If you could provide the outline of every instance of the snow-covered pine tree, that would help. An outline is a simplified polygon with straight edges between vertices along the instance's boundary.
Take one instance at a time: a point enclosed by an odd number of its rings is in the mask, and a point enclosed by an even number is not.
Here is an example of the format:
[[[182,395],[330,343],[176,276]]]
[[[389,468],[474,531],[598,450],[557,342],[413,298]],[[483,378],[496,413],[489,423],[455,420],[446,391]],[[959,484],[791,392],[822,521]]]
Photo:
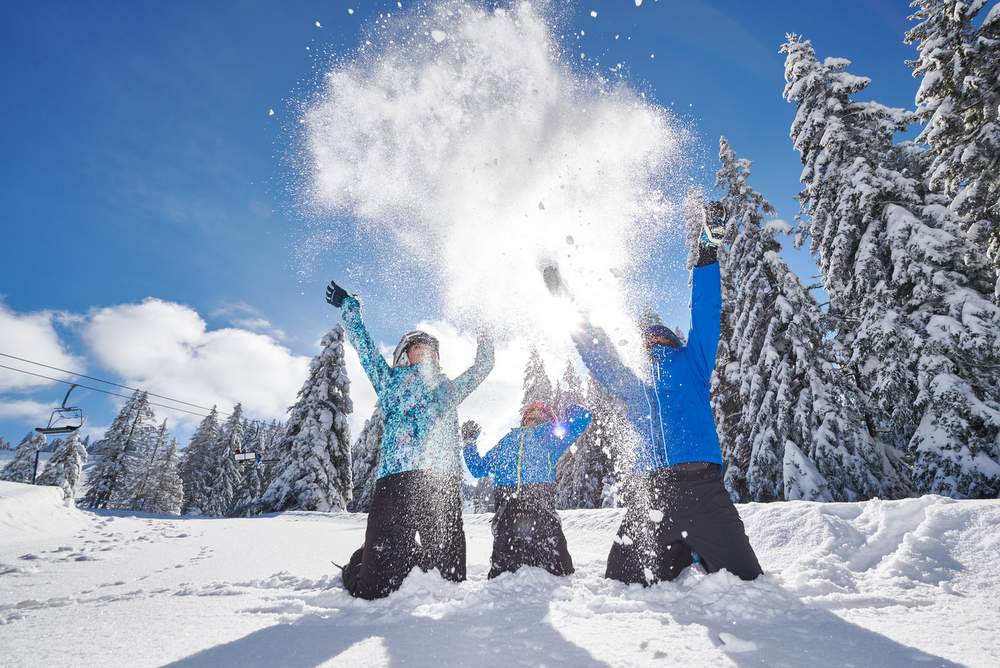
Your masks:
[[[380,404],[376,403],[371,417],[366,421],[361,433],[353,445],[351,458],[352,468],[353,493],[348,508],[351,512],[368,512],[373,491],[380,459],[380,449],[384,426],[384,421]]]
[[[844,368],[865,395],[869,421],[878,438],[903,450],[911,465],[915,491],[962,497],[998,496],[1000,486],[1000,310],[970,280],[964,259],[969,253],[958,219],[914,173],[924,162],[913,144],[893,145],[893,136],[911,123],[914,114],[875,103],[851,100],[870,80],[846,73],[847,59],[831,58],[818,62],[811,43],[791,34],[782,49],[785,54],[786,99],[799,107],[790,133],[803,162],[799,239],[809,236],[830,298],[829,315],[837,326],[836,338],[844,354]]]
[[[908,63],[922,80],[916,96],[917,114],[925,125],[917,140],[929,146],[931,155],[928,179],[930,187],[946,196],[950,208],[960,217],[962,227],[971,242],[971,252],[965,257],[973,276],[984,269],[989,281],[989,288],[1000,301],[1000,115],[1000,10],[995,3],[978,29],[974,22],[987,0],[916,0],[910,5],[917,9],[910,19],[920,22],[906,34],[905,42],[916,45],[918,57]]]
[[[556,506],[561,509],[576,508],[576,501],[573,487],[574,453],[578,448],[574,445],[562,455],[557,463],[556,472]],[[571,361],[568,361],[562,376],[558,382],[555,397],[555,409],[559,415],[563,415],[567,406],[573,404],[584,405],[582,381]]]
[[[285,424],[273,419],[270,423],[262,425],[259,441],[259,449],[262,464],[260,468],[262,480],[262,494],[274,479],[276,471],[275,467],[278,460],[279,446],[283,437]]]
[[[233,503],[229,514],[233,516],[248,516],[253,514],[257,503],[266,487],[265,479],[266,463],[262,461],[264,457],[266,425],[258,420],[243,419],[243,443],[241,449],[243,453],[254,453],[257,457],[256,461],[240,464],[242,471],[240,482],[235,492]]]
[[[70,504],[74,503],[77,486],[81,480],[83,465],[87,458],[87,452],[76,431],[60,441],[60,446],[55,450],[47,463],[45,468],[36,480],[36,484],[60,487],[63,491],[65,503]]]
[[[570,498],[564,500],[573,508],[601,508],[604,503],[604,484],[607,479],[614,479],[614,461],[622,446],[622,437],[626,432],[619,406],[600,384],[590,377],[587,384],[586,403],[593,416],[590,426],[574,445],[575,449],[571,456],[572,467],[569,484],[571,489]]]
[[[220,427],[217,408],[213,406],[208,416],[204,418],[196,429],[182,455],[179,472],[183,483],[184,495],[182,510],[185,513],[203,514],[208,506],[210,486],[217,474],[217,460],[214,455],[214,446],[219,437]]]
[[[63,445],[64,439],[60,438],[56,438],[51,440],[46,440],[46,443],[42,445],[39,449],[40,452],[45,453],[49,453],[56,452],[54,451]]]
[[[223,425],[213,449],[215,464],[213,468],[215,475],[209,486],[205,514],[220,517],[228,515],[233,508],[242,479],[243,473],[241,466],[235,459],[235,453],[243,451],[245,422],[241,403],[237,403],[232,412]]]
[[[526,405],[532,402],[539,401],[548,404],[553,404],[553,390],[551,381],[546,372],[543,361],[537,349],[532,348],[525,369],[523,386],[524,392],[522,405]]]
[[[766,501],[795,498],[848,501],[878,497],[899,497],[907,491],[898,456],[873,439],[861,414],[862,397],[849,376],[841,372],[826,347],[820,306],[782,259],[776,233],[789,231],[782,221],[764,224],[764,216],[774,212],[769,203],[749,185],[750,161],[738,158],[725,138],[720,138],[720,165],[715,184],[724,191],[723,199],[706,207],[726,226],[720,253],[725,305],[723,312],[725,337],[720,342],[712,390],[712,402],[726,466],[726,486],[737,501]]]
[[[0,451],[10,451],[11,447],[10,443],[2,437],[0,437]]]
[[[183,491],[183,484],[178,471],[179,466],[176,439],[170,437],[168,442],[159,448],[155,459],[152,464],[145,495],[142,500],[142,507],[136,509],[141,511],[167,514],[180,514],[184,496]]]
[[[149,497],[152,492],[151,486],[151,477],[155,468],[158,455],[167,447],[170,436],[167,431],[167,422],[165,419],[160,425],[155,434],[147,443],[143,444],[143,449],[136,460],[135,489],[130,493],[131,499],[128,505],[129,509],[146,512],[155,512],[148,509],[149,503]]]
[[[265,512],[288,510],[316,510],[321,511],[344,510],[352,495],[351,472],[351,444],[347,416],[353,409],[349,393],[349,381],[345,365],[343,348],[344,330],[338,323],[323,339],[321,352],[311,363],[309,375],[298,395],[298,400],[291,409],[283,440],[279,448],[280,461],[276,463],[276,476],[262,497],[259,510]]]
[[[45,444],[46,438],[38,432],[32,431],[25,436],[16,448],[15,457],[0,472],[0,480],[30,484],[35,474],[36,460],[37,454]]]
[[[101,460],[89,472],[87,483],[88,489],[81,502],[86,507],[100,509],[127,507],[136,483],[140,460],[147,444],[154,438],[156,429],[155,418],[146,393],[137,389],[127,401],[105,434]]]

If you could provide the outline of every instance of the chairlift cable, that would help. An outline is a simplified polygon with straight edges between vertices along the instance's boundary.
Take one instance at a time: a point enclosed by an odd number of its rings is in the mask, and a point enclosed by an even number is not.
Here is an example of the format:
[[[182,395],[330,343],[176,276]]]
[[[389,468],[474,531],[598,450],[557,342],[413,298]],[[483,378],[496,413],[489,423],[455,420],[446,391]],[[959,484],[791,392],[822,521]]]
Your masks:
[[[69,385],[75,385],[83,389],[94,391],[125,399],[131,399],[128,395],[121,394],[98,388],[71,382],[61,379],[0,364],[1,368]],[[209,416],[204,414],[198,413],[177,407],[150,401],[149,405],[189,414],[204,418]],[[217,411],[218,415],[228,416],[229,414]],[[146,393],[152,396],[161,396],[150,393]]]
[[[0,356],[43,367],[101,383],[133,391],[141,391],[140,389],[127,386],[114,382],[68,370],[32,360],[1,352]],[[176,399],[146,391],[148,396],[155,397],[176,403],[182,404],[210,412],[211,408],[185,401]],[[219,412],[219,414],[228,416],[228,414]]]

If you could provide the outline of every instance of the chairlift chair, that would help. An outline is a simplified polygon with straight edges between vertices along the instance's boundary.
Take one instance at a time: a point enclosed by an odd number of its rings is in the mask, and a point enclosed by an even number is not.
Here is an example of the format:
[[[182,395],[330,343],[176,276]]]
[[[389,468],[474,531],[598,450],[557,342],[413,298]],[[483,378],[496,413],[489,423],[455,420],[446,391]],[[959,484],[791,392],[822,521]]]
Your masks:
[[[46,426],[36,428],[37,432],[47,436],[68,434],[76,432],[83,426],[84,418],[82,409],[74,406],[67,406],[67,402],[72,391],[78,386],[74,383],[67,391],[60,407],[53,410]]]

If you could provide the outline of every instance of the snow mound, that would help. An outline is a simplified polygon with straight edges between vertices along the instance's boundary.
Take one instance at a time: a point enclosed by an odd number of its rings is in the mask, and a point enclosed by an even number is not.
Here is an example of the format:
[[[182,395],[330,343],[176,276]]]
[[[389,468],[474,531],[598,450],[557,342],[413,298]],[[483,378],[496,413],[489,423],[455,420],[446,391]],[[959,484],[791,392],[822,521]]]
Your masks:
[[[65,506],[62,489],[52,486],[36,486],[18,483],[0,481],[0,533],[3,537],[0,543],[11,543],[21,540],[26,540],[46,535],[57,535],[71,532],[86,523],[83,514],[74,508]]]
[[[363,541],[366,517],[362,514],[297,512],[238,519],[183,518],[83,512],[61,507],[56,491],[9,484],[0,488],[0,622],[4,628],[4,665],[118,665],[243,666],[468,665],[629,666],[673,663],[694,666],[740,665],[829,666],[1000,666],[1000,627],[997,614],[1000,580],[994,559],[1000,548],[1000,501],[959,501],[938,497],[856,503],[782,502],[738,507],[766,574],[750,584],[724,572],[709,575],[691,568],[675,581],[645,589],[603,579],[605,560],[624,511],[618,508],[561,512],[577,573],[563,579],[533,568],[486,580],[492,541],[488,514],[465,515],[469,580],[455,585],[431,573],[413,572],[396,594],[374,602],[353,599],[342,589],[338,568]],[[6,542],[13,524],[58,524],[82,519],[85,528],[57,543],[18,526],[19,545]],[[71,618],[74,634],[51,634]]]

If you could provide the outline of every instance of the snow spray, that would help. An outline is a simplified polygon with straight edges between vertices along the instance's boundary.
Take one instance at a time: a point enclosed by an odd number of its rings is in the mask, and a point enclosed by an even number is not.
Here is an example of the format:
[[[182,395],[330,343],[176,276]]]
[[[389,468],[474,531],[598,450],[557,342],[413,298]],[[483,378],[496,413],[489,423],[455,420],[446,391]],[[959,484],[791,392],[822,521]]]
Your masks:
[[[622,82],[575,70],[559,47],[546,8],[523,2],[505,10],[449,1],[427,4],[400,16],[385,17],[353,57],[339,62],[327,73],[321,90],[305,108],[303,123],[309,175],[308,195],[320,211],[346,213],[384,246],[380,251],[401,263],[416,263],[440,284],[446,318],[463,326],[487,325],[501,335],[531,336],[539,344],[568,344],[567,331],[580,308],[619,341],[635,341],[635,312],[646,301],[637,276],[680,209],[669,193],[687,185],[681,167],[687,133],[668,113]],[[555,264],[572,289],[576,305],[561,304],[546,289],[541,270]]]

